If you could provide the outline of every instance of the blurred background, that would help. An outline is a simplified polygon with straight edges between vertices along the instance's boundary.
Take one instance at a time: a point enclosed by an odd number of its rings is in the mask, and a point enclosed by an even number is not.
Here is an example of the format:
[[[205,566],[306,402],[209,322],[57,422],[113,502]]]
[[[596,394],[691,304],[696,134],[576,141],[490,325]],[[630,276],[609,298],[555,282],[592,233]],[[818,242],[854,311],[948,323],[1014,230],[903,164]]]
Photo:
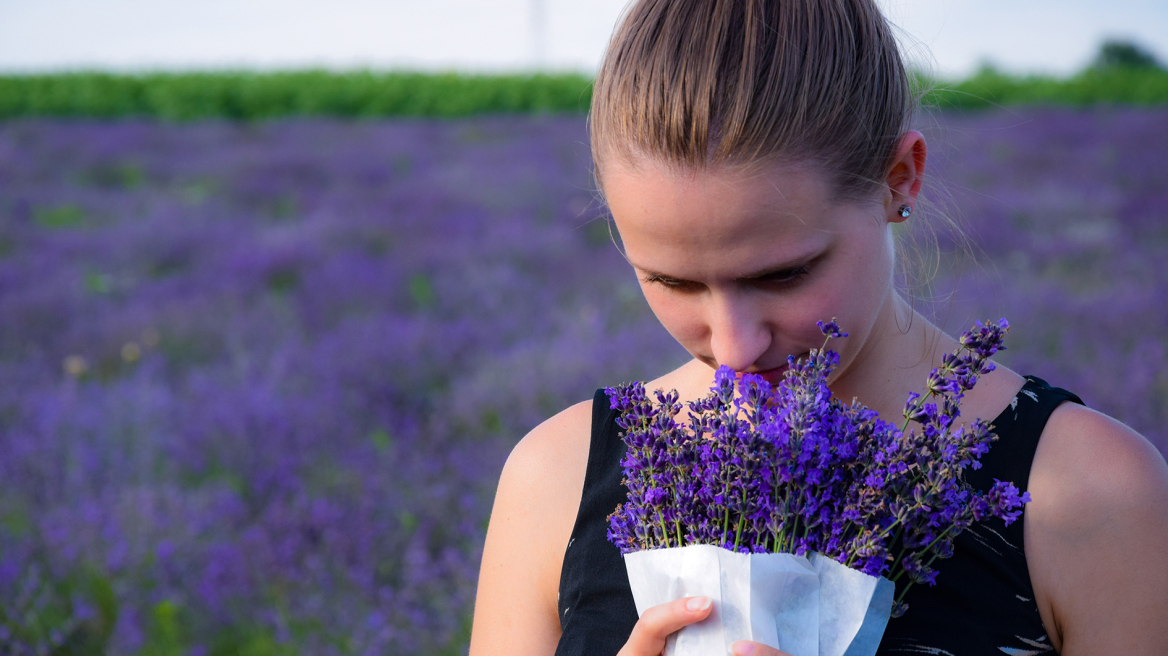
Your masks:
[[[35,71],[73,69],[139,70],[209,68],[269,69],[319,67],[341,69],[359,67],[478,71],[522,70],[593,71],[626,0],[436,0],[429,2],[398,0],[5,0],[0,3],[0,70]],[[1071,74],[1090,63],[1103,40],[1135,41],[1163,61],[1168,60],[1168,4],[1155,0],[1117,0],[1108,4],[1083,0],[979,0],[883,0],[881,6],[900,30],[908,59],[947,79],[967,76],[986,63],[1013,73]]]
[[[511,446],[537,423],[602,386],[655,377],[686,359],[648,310],[612,239],[592,179],[585,120],[591,77],[623,1],[188,0],[0,0],[0,654],[231,656],[465,653],[481,546],[498,473]],[[882,5],[898,28],[923,99],[916,123],[930,143],[928,201],[900,236],[908,267],[901,284],[927,315],[956,332],[980,317],[1011,320],[1005,363],[1068,389],[1168,448],[1168,166],[1168,5],[1151,0],[1037,2],[890,0]]]

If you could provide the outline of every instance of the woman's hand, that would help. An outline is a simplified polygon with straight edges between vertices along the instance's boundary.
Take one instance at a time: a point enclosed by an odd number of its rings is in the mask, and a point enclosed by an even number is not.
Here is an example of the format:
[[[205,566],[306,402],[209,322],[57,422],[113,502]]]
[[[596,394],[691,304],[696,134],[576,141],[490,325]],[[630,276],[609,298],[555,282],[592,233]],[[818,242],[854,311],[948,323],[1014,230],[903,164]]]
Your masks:
[[[663,653],[668,636],[686,626],[705,619],[711,611],[711,601],[705,597],[688,597],[650,608],[641,617],[635,625],[628,640],[617,656],[658,656]],[[790,656],[785,653],[759,643],[744,641],[738,641],[732,647],[732,656]],[[723,656],[712,654],[708,656]]]
[[[732,645],[732,652],[733,656],[791,656],[785,652],[780,651],[761,643],[746,641],[738,641]]]

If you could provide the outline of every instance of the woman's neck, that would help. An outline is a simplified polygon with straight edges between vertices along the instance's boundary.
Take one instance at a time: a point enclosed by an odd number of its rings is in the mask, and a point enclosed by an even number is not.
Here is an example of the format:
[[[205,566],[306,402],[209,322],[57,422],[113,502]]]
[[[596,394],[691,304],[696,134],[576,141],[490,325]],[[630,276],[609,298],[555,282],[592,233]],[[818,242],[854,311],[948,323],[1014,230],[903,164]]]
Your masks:
[[[878,317],[865,342],[848,361],[842,362],[830,384],[833,394],[844,402],[850,402],[853,398],[876,411],[888,421],[897,422],[910,392],[922,393],[925,381],[932,369],[940,364],[944,354],[956,348],[957,342],[917,312],[898,294],[894,293]]]
[[[910,393],[926,395],[926,380],[932,369],[941,365],[944,355],[956,351],[959,342],[917,312],[897,294],[888,315],[880,317],[885,323],[880,330],[873,331],[872,337],[847,367],[841,367],[839,377],[830,383],[833,395],[848,403],[854,398],[877,412],[885,420],[898,425],[903,421],[903,409]],[[961,405],[961,417],[956,423],[962,425],[976,418],[991,421],[1006,407],[1024,383],[1024,379],[1008,368],[998,365],[994,371],[981,376],[976,386],[964,395]]]

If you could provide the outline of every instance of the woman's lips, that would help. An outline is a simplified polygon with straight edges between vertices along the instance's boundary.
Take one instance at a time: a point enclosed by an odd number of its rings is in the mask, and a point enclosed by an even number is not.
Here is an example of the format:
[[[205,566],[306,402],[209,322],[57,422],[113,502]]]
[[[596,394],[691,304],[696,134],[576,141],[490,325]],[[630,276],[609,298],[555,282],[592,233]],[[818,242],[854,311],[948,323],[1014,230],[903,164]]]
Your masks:
[[[785,362],[781,366],[768,370],[749,372],[760,376],[765,380],[773,385],[775,385],[782,381],[789,368],[789,364]],[[796,361],[800,360],[808,356],[807,352],[795,356]]]
[[[789,368],[789,365],[785,364],[780,367],[763,371],[754,372],[772,385],[778,384],[783,378],[786,372]]]

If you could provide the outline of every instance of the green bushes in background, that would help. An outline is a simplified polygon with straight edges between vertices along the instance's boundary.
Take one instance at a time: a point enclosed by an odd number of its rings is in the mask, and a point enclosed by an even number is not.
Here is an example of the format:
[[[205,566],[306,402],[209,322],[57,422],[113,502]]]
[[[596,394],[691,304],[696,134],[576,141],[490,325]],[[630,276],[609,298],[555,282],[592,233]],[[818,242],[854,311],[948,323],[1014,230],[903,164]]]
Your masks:
[[[140,116],[179,121],[215,117],[242,120],[253,120],[284,116],[315,115],[346,117],[408,116],[452,117],[486,113],[585,112],[591,97],[591,79],[579,74],[541,75],[485,75],[304,71],[267,73],[233,72],[120,75],[98,72],[18,76],[0,76],[0,118],[28,116],[89,117],[103,118]]]
[[[1068,78],[1058,78],[1039,76],[1011,76],[987,67],[959,83],[951,83],[922,80],[922,85],[929,90],[924,97],[925,104],[942,108],[978,108],[1005,105],[1058,105],[1085,106],[1105,104],[1150,105],[1168,104],[1168,71],[1155,67],[1094,66]]]
[[[170,73],[123,75],[95,72],[0,77],[0,119],[29,116],[90,117],[104,118],[138,116],[180,121],[207,118],[253,120],[289,116],[379,117],[388,116],[453,117],[486,113],[539,113],[586,112],[591,98],[591,79],[581,74],[488,75],[363,72],[302,71],[265,73],[241,72]],[[942,108],[977,108],[1003,105],[1042,104],[1084,106],[1102,104],[1168,105],[1168,72],[1148,53],[1131,43],[1107,42],[1090,68],[1068,78],[1008,75],[987,67],[965,80],[954,83],[918,77],[926,105]]]

